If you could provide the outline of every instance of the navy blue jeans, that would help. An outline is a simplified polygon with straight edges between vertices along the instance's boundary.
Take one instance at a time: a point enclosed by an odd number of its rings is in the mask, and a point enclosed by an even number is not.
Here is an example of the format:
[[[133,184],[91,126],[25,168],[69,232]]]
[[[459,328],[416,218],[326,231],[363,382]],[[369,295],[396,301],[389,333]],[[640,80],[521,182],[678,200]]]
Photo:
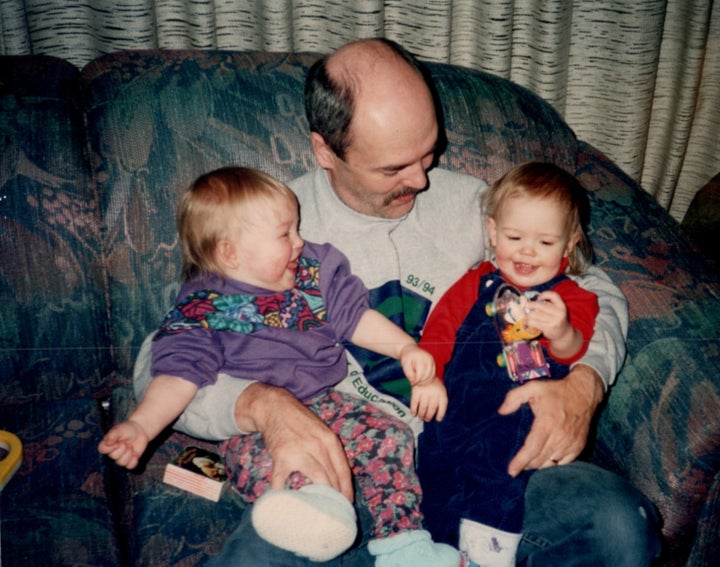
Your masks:
[[[589,463],[577,462],[573,464],[538,470],[531,477],[525,493],[525,514],[522,539],[518,550],[517,565],[527,567],[554,566],[598,566],[637,567],[649,565],[659,555],[661,546],[659,517],[653,504],[641,493],[621,477]]]
[[[539,470],[531,476],[525,495],[525,515],[522,540],[518,550],[518,565],[525,567],[589,567],[596,566],[619,567],[642,567],[650,564],[660,551],[660,540],[658,518],[653,505],[638,491],[619,476],[587,463],[574,464]],[[363,534],[370,533],[372,519],[362,507],[358,507],[361,529],[360,540],[354,548],[335,560],[319,564],[299,558],[275,547],[259,538],[252,527],[249,510],[244,513],[241,523],[229,537],[220,554],[208,564],[215,567],[305,567],[315,565],[326,567],[372,567],[375,560],[367,551]]]

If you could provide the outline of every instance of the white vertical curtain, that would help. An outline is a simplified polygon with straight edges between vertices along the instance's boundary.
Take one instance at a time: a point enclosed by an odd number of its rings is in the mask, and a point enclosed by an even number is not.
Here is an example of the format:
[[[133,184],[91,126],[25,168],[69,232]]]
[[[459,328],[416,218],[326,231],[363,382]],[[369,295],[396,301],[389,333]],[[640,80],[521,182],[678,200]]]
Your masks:
[[[81,66],[101,54],[121,49],[174,48],[328,52],[351,39],[382,36],[397,40],[423,59],[464,65],[503,76],[529,88],[553,104],[579,136],[604,151],[680,221],[696,191],[720,170],[720,6],[709,0],[279,0],[0,0],[0,54],[46,54],[59,56]]]

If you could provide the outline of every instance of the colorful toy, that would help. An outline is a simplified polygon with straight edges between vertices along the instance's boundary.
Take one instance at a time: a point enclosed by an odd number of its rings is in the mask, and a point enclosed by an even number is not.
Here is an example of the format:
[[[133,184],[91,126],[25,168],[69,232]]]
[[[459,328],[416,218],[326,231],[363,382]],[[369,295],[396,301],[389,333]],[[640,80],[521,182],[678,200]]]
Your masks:
[[[504,284],[499,287],[494,296],[493,302],[486,305],[486,312],[488,316],[495,317],[495,325],[503,347],[502,353],[498,354],[498,365],[506,368],[511,379],[522,384],[528,380],[550,376],[549,366],[545,359],[539,340],[540,330],[527,326],[526,315],[532,308],[532,302],[536,300],[538,293],[533,291],[521,292],[513,286],[508,284]]]
[[[4,487],[19,467],[22,459],[22,444],[19,438],[10,432],[0,430],[0,447],[8,451],[4,458],[0,460],[0,492]]]

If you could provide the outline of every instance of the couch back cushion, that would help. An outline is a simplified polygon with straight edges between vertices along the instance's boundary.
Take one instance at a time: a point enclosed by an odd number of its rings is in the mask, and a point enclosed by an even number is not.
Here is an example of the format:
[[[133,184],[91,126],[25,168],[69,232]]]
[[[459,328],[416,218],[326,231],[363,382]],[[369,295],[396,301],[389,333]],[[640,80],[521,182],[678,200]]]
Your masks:
[[[84,157],[84,142],[78,69],[56,58],[36,56],[32,57],[0,57],[0,305],[0,401],[10,404],[28,400],[47,400],[96,394],[102,389],[110,367],[110,358],[104,278],[102,269],[99,219]]]
[[[468,68],[438,63],[428,63],[442,106],[443,119],[447,138],[447,147],[439,162],[442,167],[474,175],[491,183],[516,165],[529,161],[541,161],[552,162],[574,173],[577,165],[578,142],[574,133],[551,105],[527,89],[500,77]]]
[[[143,337],[158,325],[166,311],[171,307],[179,287],[180,263],[174,216],[179,194],[200,174],[220,166],[236,164],[259,168],[287,181],[315,167],[304,110],[303,89],[307,69],[318,55],[222,52],[148,51],[111,54],[93,62],[83,70],[91,166],[100,198],[101,213],[106,229],[104,247],[108,262],[113,340],[122,372],[130,368]],[[437,81],[450,142],[440,164],[491,180],[505,172],[512,164],[531,159],[551,159],[574,170],[577,143],[573,133],[547,104],[523,88],[479,72],[432,63],[429,67]]]
[[[313,155],[304,128],[302,98],[304,70],[311,57],[263,55],[253,56],[236,53],[180,52],[153,51],[114,54],[91,63],[83,72],[86,89],[86,111],[93,177],[99,192],[101,215],[105,226],[104,247],[108,269],[112,332],[120,370],[127,375],[145,335],[157,327],[173,303],[180,284],[180,260],[175,221],[176,205],[180,194],[198,175],[220,166],[241,165],[262,169],[286,181],[313,167]]]

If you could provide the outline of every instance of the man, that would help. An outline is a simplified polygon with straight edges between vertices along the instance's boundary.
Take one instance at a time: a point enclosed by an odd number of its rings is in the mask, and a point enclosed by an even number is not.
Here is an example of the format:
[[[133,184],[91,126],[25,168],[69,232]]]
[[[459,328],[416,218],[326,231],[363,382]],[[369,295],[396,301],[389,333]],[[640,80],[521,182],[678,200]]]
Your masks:
[[[418,337],[429,312],[447,288],[473,264],[485,258],[484,231],[478,195],[487,186],[477,179],[433,168],[442,138],[432,91],[418,63],[399,46],[384,40],[364,40],[346,45],[311,68],[305,91],[312,146],[320,168],[290,183],[300,200],[303,238],[334,243],[349,257],[353,269],[371,291],[371,304]],[[527,489],[524,537],[518,552],[518,565],[645,565],[656,554],[657,542],[652,509],[642,496],[620,479],[591,465],[572,464],[585,445],[593,415],[623,361],[626,308],[623,296],[598,269],[580,283],[599,296],[601,309],[588,353],[563,381],[532,381],[510,393],[499,411],[509,414],[528,402],[536,418],[525,444],[508,466],[510,475],[537,468]],[[199,437],[219,439],[243,432],[260,432],[274,462],[273,487],[281,487],[292,471],[300,471],[317,483],[329,483],[351,499],[354,490],[347,462],[339,441],[304,405],[285,392],[266,385],[221,377],[216,385],[206,389],[181,419],[178,427]],[[351,351],[356,362],[347,383],[362,395],[369,391],[392,412],[409,418],[406,408],[386,393],[402,394],[402,374],[384,360],[372,359],[362,351]],[[258,540],[245,513],[240,527],[232,534],[218,559],[217,564],[304,565],[309,563]],[[373,561],[361,546],[338,560],[337,565],[370,565]],[[201,425],[210,416],[218,416],[209,426]]]

